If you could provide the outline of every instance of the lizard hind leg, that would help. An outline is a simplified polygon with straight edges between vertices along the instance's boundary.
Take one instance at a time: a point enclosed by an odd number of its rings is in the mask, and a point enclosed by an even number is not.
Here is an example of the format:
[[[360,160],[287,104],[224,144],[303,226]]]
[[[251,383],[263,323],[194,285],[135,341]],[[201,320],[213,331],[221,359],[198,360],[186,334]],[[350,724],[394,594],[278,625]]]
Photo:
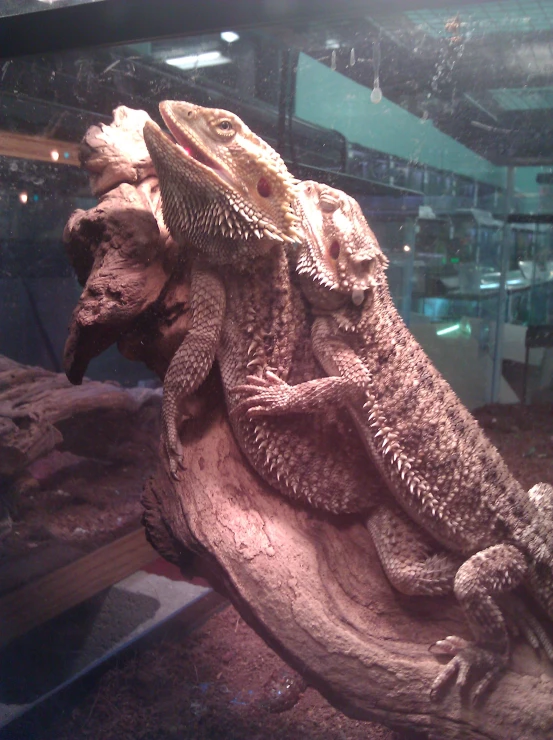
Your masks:
[[[436,678],[431,688],[431,695],[434,700],[438,699],[447,685],[455,676],[457,685],[462,689],[471,684],[472,698],[476,702],[487,692],[506,667],[510,656],[510,639],[507,623],[500,608],[494,598],[514,589],[521,584],[527,572],[527,564],[523,553],[512,545],[499,544],[478,552],[463,563],[455,576],[454,591],[476,639],[472,644],[456,636],[449,636],[433,645],[432,653],[454,656]]]
[[[438,596],[452,593],[455,576],[461,561],[450,553],[442,552],[424,531],[410,520],[405,513],[390,502],[390,505],[381,505],[371,514],[366,525],[370,533],[384,571],[390,582],[399,592],[408,595],[421,595]]]

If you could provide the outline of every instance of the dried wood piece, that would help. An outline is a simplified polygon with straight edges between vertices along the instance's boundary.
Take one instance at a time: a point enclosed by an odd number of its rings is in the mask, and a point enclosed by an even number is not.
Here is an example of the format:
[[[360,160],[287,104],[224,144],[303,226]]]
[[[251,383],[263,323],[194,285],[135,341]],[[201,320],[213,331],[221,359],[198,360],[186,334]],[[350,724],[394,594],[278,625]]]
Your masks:
[[[151,119],[145,111],[130,109],[124,106],[120,106],[113,111],[114,118],[111,125],[100,124],[89,128],[80,147],[80,160],[91,176],[91,184],[94,195],[100,195],[123,183],[138,183],[156,173],[142,136],[143,125]]]
[[[144,443],[144,437],[151,433],[147,428],[151,407],[156,418],[159,413],[160,397],[158,392],[147,389],[125,389],[115,384],[87,380],[79,387],[74,386],[62,375],[39,368],[25,366],[0,355],[0,475],[11,479],[23,473],[31,463],[62,444],[64,448],[76,454],[117,460],[120,445],[113,444],[116,438],[124,440],[126,446],[139,439]],[[92,434],[91,427],[93,423],[102,424],[102,434]]]
[[[370,536],[362,523],[353,517],[334,520],[294,507],[268,489],[247,467],[222,413],[216,410],[209,416],[188,424],[184,441],[186,473],[178,485],[162,470],[147,486],[144,496],[144,521],[150,541],[159,552],[186,571],[200,573],[230,599],[247,623],[255,629],[275,651],[347,716],[382,722],[398,729],[416,729],[438,739],[471,738],[502,740],[509,738],[547,739],[553,735],[553,679],[550,665],[538,660],[527,645],[517,645],[512,668],[482,705],[470,707],[454,688],[440,704],[431,702],[428,690],[442,665],[429,653],[429,645],[448,634],[470,636],[459,609],[451,599],[402,597],[390,587],[381,570]],[[189,548],[197,554],[192,563]]]

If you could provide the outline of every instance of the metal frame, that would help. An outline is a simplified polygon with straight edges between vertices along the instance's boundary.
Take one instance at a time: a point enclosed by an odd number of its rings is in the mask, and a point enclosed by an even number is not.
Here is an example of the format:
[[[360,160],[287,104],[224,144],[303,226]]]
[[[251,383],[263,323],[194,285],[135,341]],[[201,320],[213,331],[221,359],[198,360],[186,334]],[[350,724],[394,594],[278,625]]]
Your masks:
[[[259,0],[169,0],[105,0],[101,2],[65,7],[53,8],[0,18],[0,58],[5,59],[19,56],[63,51],[67,49],[135,42],[163,37],[213,32],[227,28],[251,27],[272,24],[294,25],[322,19],[387,12],[442,7],[452,4],[446,0],[324,0],[294,0],[267,2]],[[476,0],[457,0],[455,7],[474,5]],[[489,3],[494,0],[478,0]]]

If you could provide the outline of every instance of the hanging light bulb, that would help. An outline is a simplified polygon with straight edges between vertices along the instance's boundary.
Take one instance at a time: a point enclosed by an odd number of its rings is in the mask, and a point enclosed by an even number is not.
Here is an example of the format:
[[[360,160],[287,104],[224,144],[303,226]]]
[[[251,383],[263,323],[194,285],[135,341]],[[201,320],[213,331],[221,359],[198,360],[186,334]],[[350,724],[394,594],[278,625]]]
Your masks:
[[[381,102],[383,96],[381,91],[379,78],[380,66],[380,41],[377,37],[373,44],[373,57],[374,79],[373,89],[370,96],[371,103],[377,104]]]
[[[383,95],[380,87],[375,85],[370,95],[370,99],[372,103],[377,104],[381,102]]]

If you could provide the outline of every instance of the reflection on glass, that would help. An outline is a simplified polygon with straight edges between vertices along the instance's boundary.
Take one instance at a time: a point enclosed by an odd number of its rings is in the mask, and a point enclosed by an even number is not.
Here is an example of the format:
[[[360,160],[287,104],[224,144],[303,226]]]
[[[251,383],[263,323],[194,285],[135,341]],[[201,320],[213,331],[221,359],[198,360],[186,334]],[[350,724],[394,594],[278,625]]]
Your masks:
[[[98,2],[102,2],[105,0],[0,0],[0,17],[24,14],[26,13],[54,8],[64,7],[89,3]]]
[[[356,196],[390,259],[389,281],[402,314],[432,355],[437,341],[448,341],[448,352],[437,346],[437,354],[472,351],[478,371],[478,402],[490,400],[490,372],[494,353],[515,368],[522,360],[525,326],[552,322],[552,282],[553,146],[547,122],[553,104],[552,3],[488,3],[452,8],[385,11],[384,5],[375,15],[311,23],[300,29],[282,26],[250,30],[228,27],[214,33],[60,54],[52,58],[8,60],[3,66],[0,87],[3,127],[0,137],[6,198],[22,212],[3,218],[3,265],[9,264],[11,278],[32,264],[16,265],[24,252],[34,253],[49,236],[55,240],[75,199],[90,199],[85,178],[72,165],[77,163],[76,145],[90,124],[109,120],[112,109],[121,104],[146,110],[155,117],[159,100],[176,97],[233,110],[280,152],[300,177],[326,178],[333,172],[334,183]],[[38,0],[3,1],[2,14],[52,7]],[[513,401],[520,392],[502,380],[499,398]],[[29,155],[24,137],[39,138],[44,148]],[[503,346],[496,346],[497,321],[505,321]],[[56,247],[45,249],[44,264],[50,264],[58,252]],[[513,172],[513,196],[507,200],[507,171]],[[461,376],[461,362],[443,370]],[[57,224],[48,222],[59,212]]]

